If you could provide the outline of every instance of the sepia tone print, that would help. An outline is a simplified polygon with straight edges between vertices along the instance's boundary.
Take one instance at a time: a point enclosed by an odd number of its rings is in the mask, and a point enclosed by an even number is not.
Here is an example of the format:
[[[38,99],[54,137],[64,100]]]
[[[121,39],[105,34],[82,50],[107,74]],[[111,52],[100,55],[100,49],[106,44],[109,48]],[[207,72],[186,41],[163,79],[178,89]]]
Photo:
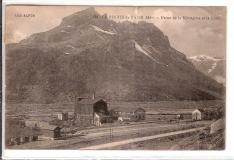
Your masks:
[[[10,5],[6,7],[5,34],[5,74],[6,86],[5,93],[5,145],[7,149],[50,149],[113,150],[223,150],[225,146],[225,124],[226,52],[226,7],[124,7],[66,6],[36,6]]]

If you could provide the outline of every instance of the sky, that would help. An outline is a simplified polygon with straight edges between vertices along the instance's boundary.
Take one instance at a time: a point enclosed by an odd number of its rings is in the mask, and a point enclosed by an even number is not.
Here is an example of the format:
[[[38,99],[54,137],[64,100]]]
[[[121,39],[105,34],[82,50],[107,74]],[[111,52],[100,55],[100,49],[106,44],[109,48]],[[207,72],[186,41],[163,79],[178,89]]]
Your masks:
[[[203,55],[225,58],[226,52],[226,7],[109,7],[105,7],[95,7],[95,10],[101,14],[113,15],[136,16],[150,16],[155,18],[150,19],[142,19],[144,20],[155,25],[167,35],[172,47],[183,53],[188,57],[190,56]],[[89,8],[86,6],[7,6],[5,13],[6,16],[5,21],[5,43],[16,43],[28,37],[32,34],[47,31],[59,25],[64,17],[68,16],[74,13]],[[136,23],[143,20],[141,19],[129,20]],[[165,19],[162,17],[174,17],[177,19]],[[31,14],[31,17],[24,17],[25,14]],[[125,19],[112,19],[118,21],[127,20]]]

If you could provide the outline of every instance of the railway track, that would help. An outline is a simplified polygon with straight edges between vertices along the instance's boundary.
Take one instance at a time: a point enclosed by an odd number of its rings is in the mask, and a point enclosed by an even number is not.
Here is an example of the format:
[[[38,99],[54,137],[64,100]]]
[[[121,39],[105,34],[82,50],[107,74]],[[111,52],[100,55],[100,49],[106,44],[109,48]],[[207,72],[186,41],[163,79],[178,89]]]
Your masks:
[[[85,147],[97,145],[109,142],[115,143],[115,141],[122,141],[125,139],[140,138],[140,137],[156,135],[157,134],[166,133],[179,130],[193,128],[190,124],[180,123],[182,124],[168,124],[148,123],[141,123],[143,124],[138,124],[122,126],[118,126],[105,128],[97,128],[84,130],[82,130],[86,132],[84,136],[73,137],[65,140],[43,141],[37,141],[32,143],[28,143],[17,146],[14,146],[15,149],[29,148],[46,149],[61,149],[59,148],[74,149],[85,148]],[[196,127],[201,127],[206,126],[211,122],[197,122],[199,123],[194,123]],[[110,133],[112,137],[111,138],[110,140]]]
[[[204,129],[207,127],[198,127],[200,128],[190,129],[184,130],[171,132],[167,133],[160,134],[149,136],[142,137],[136,138],[125,140],[114,142],[103,144],[91,146],[83,148],[79,148],[82,150],[90,150],[107,149],[113,147],[124,145],[132,143],[134,143],[148,140],[160,138],[171,136],[182,134],[193,132],[199,131]]]

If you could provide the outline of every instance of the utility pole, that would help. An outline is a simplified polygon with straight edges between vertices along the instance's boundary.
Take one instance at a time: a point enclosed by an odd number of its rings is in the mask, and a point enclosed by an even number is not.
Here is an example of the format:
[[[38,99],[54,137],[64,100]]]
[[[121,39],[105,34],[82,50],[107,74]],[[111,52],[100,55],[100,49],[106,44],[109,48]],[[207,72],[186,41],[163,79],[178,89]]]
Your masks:
[[[110,143],[112,141],[113,137],[113,128],[110,127]]]

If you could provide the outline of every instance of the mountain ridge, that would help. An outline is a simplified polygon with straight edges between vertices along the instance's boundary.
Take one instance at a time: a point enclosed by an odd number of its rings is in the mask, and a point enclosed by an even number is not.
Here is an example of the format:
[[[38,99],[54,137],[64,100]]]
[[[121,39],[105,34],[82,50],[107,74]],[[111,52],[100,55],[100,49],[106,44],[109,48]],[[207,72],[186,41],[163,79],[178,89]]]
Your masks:
[[[200,55],[196,56],[188,57],[188,61],[189,59],[195,66],[198,70],[215,80],[220,83],[224,85],[225,85],[226,81],[226,76],[225,72],[226,60],[223,58],[218,57],[214,57],[203,55]]]
[[[7,84],[7,101],[39,102],[52,103],[55,101],[72,101],[75,97],[80,95],[94,92],[99,96],[110,100],[139,101],[174,100],[194,100],[219,99],[223,97],[223,87],[215,81],[195,69],[191,62],[187,60],[185,55],[172,47],[167,36],[154,25],[150,23],[142,22],[137,23],[127,22],[120,22],[118,23],[108,19],[99,19],[94,17],[97,13],[93,7],[89,9],[75,13],[64,18],[60,25],[46,32],[35,34],[17,44],[10,44],[6,46],[7,74],[6,78]]]

